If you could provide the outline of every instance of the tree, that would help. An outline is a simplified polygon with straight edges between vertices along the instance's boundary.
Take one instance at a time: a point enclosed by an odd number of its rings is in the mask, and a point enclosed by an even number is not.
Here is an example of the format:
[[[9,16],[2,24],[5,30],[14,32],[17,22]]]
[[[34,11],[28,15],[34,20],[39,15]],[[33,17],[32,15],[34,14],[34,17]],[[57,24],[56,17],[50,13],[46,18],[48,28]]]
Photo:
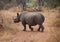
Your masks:
[[[37,3],[38,1],[38,9],[41,10],[42,4],[42,0],[38,0]]]
[[[22,6],[24,11],[25,9],[26,11],[26,0],[16,0],[18,5]]]

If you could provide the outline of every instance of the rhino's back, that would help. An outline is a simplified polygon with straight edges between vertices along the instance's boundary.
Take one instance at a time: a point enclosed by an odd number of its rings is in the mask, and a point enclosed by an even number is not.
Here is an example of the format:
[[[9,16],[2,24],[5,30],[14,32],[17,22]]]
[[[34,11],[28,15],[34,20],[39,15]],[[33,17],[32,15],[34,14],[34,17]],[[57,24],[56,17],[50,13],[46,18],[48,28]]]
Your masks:
[[[41,24],[43,21],[44,20],[42,15],[38,13],[34,12],[35,13],[30,12],[29,13],[24,15],[24,16],[26,23],[32,25]]]
[[[42,24],[44,21],[44,16],[41,14],[37,12],[26,12],[28,13],[21,14],[21,16],[20,20],[24,22],[24,20],[27,24],[31,25]]]

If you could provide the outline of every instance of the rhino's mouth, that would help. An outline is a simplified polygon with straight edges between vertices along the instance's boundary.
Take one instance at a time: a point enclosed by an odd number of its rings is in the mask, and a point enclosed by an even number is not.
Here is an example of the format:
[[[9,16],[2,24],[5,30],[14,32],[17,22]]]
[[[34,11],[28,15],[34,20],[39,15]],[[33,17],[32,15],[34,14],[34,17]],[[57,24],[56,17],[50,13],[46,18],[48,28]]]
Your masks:
[[[20,21],[15,19],[14,22],[15,23],[19,23]]]
[[[19,23],[19,21],[14,21],[14,23]]]

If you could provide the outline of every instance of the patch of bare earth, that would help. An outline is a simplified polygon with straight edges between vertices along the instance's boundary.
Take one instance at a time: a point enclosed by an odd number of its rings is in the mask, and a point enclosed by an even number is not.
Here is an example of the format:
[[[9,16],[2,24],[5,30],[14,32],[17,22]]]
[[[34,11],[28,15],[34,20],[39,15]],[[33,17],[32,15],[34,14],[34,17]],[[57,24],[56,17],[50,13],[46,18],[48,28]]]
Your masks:
[[[52,25],[55,20],[56,17],[58,13],[58,11],[54,10],[45,10],[42,12],[40,13],[43,13],[44,17],[45,15],[45,20],[44,24],[43,24],[45,28],[44,31],[45,32],[38,32],[37,30],[39,26],[38,25],[34,26],[33,25],[34,31],[30,31],[29,27],[28,26],[27,24],[27,31],[22,31],[24,27],[23,27],[21,23],[16,23],[16,25],[13,21],[12,17],[16,15],[17,11],[13,11],[16,9],[13,10],[13,7],[11,11],[11,9],[9,10],[4,10],[0,11],[0,15],[1,13],[3,18],[3,22],[4,32],[3,30],[0,34],[0,42],[51,42],[49,41],[53,42],[52,39],[56,39],[52,37],[55,37],[56,34],[54,34],[54,28],[56,28]],[[54,40],[54,42],[57,42],[57,40]],[[17,10],[18,10],[18,9],[17,8]]]

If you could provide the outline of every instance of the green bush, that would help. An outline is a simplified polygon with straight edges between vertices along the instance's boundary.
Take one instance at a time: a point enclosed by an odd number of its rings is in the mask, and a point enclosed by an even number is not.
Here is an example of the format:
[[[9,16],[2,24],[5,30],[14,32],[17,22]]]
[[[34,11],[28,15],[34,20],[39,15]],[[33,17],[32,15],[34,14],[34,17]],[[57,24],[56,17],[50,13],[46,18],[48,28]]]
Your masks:
[[[44,7],[46,2],[46,6],[52,7],[55,8],[58,6],[59,6],[60,2],[59,4],[59,0],[44,0],[43,4],[44,2]]]

